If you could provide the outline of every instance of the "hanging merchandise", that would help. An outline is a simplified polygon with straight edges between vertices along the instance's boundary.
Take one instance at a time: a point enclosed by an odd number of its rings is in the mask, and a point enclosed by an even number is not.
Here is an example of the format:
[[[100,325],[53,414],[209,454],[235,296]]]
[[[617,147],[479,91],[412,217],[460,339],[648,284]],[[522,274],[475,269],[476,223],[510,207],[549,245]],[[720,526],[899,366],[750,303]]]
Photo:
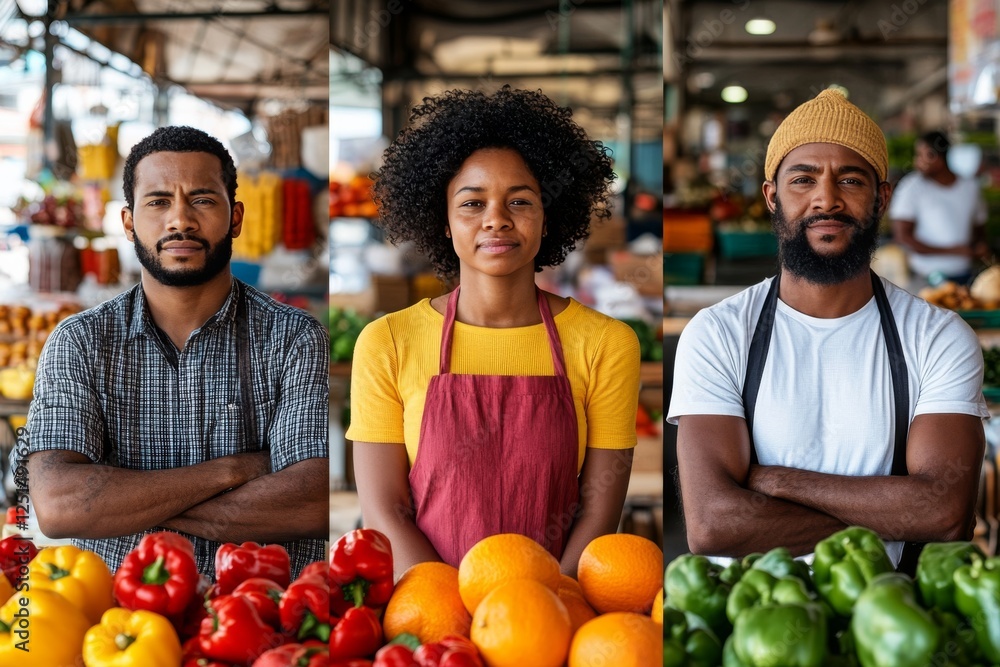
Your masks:
[[[99,144],[78,146],[79,158],[79,170],[81,178],[86,181],[107,181],[113,178],[118,158],[118,123],[107,127],[104,137]]]
[[[233,250],[234,257],[244,259],[255,260],[269,253],[281,239],[284,188],[281,176],[270,172],[262,172],[255,175],[244,173],[238,174],[239,192],[239,200],[243,202],[245,207],[242,229],[240,236],[234,239]]]
[[[289,178],[284,181],[284,218],[283,243],[288,250],[299,250],[308,249],[315,241],[316,235],[312,212],[312,199],[308,182],[302,179]]]

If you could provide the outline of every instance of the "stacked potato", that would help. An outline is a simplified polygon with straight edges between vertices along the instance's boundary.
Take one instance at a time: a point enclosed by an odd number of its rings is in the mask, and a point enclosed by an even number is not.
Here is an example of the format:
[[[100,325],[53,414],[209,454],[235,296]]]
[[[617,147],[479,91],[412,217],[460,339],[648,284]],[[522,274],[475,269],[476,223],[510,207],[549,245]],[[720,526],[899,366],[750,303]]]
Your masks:
[[[43,344],[57,323],[79,310],[76,306],[65,304],[56,309],[45,311],[35,311],[23,305],[0,305],[0,367],[27,365],[34,366],[38,360]]]

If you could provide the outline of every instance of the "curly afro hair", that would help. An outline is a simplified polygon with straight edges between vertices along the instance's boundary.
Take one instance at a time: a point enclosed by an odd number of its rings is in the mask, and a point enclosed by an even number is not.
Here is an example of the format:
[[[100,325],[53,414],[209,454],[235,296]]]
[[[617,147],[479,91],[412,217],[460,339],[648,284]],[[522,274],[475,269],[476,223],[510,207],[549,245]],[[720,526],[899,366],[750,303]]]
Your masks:
[[[136,166],[144,157],[157,152],[205,152],[216,156],[221,161],[223,181],[226,185],[231,208],[235,206],[236,200],[235,195],[237,187],[237,172],[232,156],[219,141],[201,130],[186,126],[170,126],[159,128],[137,143],[131,150],[125,162],[123,177],[123,187],[127,208],[131,210],[134,206],[135,172]]]
[[[518,152],[540,185],[547,231],[535,260],[535,270],[560,264],[577,243],[589,236],[591,217],[609,218],[609,187],[614,178],[609,150],[599,142],[589,140],[582,128],[571,119],[572,110],[558,106],[539,91],[513,90],[508,84],[490,96],[479,91],[453,90],[425,100],[412,111],[411,123],[383,153],[383,167],[374,174],[373,194],[381,215],[377,223],[391,242],[413,241],[419,251],[425,254],[440,275],[451,278],[459,272],[459,261],[450,239],[444,233],[447,222],[447,186],[468,157],[477,150],[488,148],[509,148]]]

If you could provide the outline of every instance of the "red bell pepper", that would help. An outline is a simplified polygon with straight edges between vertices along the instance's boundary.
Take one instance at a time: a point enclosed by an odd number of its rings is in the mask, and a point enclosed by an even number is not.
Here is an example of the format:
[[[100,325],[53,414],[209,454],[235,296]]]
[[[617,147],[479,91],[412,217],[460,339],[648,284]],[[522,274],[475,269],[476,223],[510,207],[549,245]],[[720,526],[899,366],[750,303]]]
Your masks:
[[[269,579],[259,577],[255,577],[241,582],[234,590],[232,595],[242,596],[249,599],[263,621],[275,629],[281,629],[281,623],[279,609],[279,604],[283,596],[284,589],[275,582]]]
[[[329,667],[373,667],[373,663],[371,660],[363,659],[350,659],[346,660],[334,660],[329,663]]]
[[[283,630],[289,633],[299,640],[314,637],[324,642],[330,640],[330,595],[328,581],[319,574],[301,576],[290,584],[282,596],[279,604],[280,624]]]
[[[280,544],[260,545],[254,542],[245,542],[239,546],[233,543],[225,543],[217,550],[215,561],[215,574],[218,595],[229,595],[241,582],[251,578],[260,577],[270,579],[282,587],[287,587],[291,580],[289,554]]]
[[[183,646],[183,650],[181,667],[233,667],[232,663],[224,662],[208,658],[200,649],[199,638],[195,636],[186,641]]]
[[[366,607],[355,607],[347,610],[344,615],[335,625],[330,636],[330,652],[331,658],[364,658],[375,654],[384,643],[383,629],[375,611]]]
[[[392,552],[389,539],[383,534],[373,529],[356,529],[342,536],[332,547],[330,557],[330,589],[332,610],[337,615],[342,615],[351,607],[365,606],[378,610],[384,609],[394,589]]]
[[[447,636],[439,642],[422,645],[414,651],[413,656],[419,667],[484,667],[477,648],[469,639],[457,636]]]
[[[0,541],[0,569],[16,591],[20,584],[21,579],[27,576],[29,564],[37,554],[38,550],[30,539],[19,535],[12,535]]]
[[[288,644],[266,651],[253,663],[253,667],[329,667],[330,662],[329,653],[329,648],[323,644],[318,642],[313,645],[296,643]]]
[[[376,654],[373,667],[420,667],[413,656],[414,650],[402,644],[389,644],[379,650]]]
[[[131,610],[145,609],[168,617],[175,617],[184,612],[196,592],[200,578],[195,561],[191,543],[175,533],[163,532],[144,536],[138,546],[128,553],[114,576],[114,595],[120,605]]]
[[[285,642],[281,634],[261,620],[253,605],[247,598],[230,595],[225,595],[209,600],[209,617],[203,620],[201,631],[198,637],[200,650],[208,658],[242,664],[250,662],[266,651]]]

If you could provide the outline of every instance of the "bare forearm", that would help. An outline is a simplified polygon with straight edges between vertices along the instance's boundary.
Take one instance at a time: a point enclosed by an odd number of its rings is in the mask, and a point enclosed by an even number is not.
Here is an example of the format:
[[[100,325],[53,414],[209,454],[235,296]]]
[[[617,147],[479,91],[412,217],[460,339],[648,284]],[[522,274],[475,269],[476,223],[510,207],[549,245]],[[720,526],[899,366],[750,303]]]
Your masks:
[[[864,525],[888,540],[939,541],[965,538],[972,525],[972,497],[958,484],[966,470],[957,469],[950,475],[948,471],[935,478],[920,475],[867,477],[834,475],[774,466],[753,466],[748,481],[748,486],[755,491],[810,507],[835,517],[850,525]],[[963,505],[968,509],[963,512],[960,506],[956,511],[956,505]]]
[[[579,559],[583,551],[592,540],[602,535],[615,533],[618,529],[627,492],[633,456],[633,449],[613,450],[588,449],[581,477],[580,500],[579,510],[575,512],[574,521],[567,538],[560,564],[563,573],[576,578]]]
[[[395,503],[395,507],[363,507],[364,526],[380,531],[388,537],[392,546],[394,573],[394,577],[397,581],[406,570],[417,563],[426,562],[442,562],[441,558],[427,537],[415,524],[412,509],[409,503]]]
[[[896,232],[896,238],[899,243],[907,247],[914,252],[921,254],[941,254],[968,255],[972,244],[963,244],[951,246],[938,246],[927,244],[919,240],[911,233],[904,232]]]
[[[717,495],[707,506],[698,508],[686,507],[685,516],[689,545],[692,551],[706,555],[741,557],[754,552],[765,552],[776,547],[786,547],[795,556],[811,553],[817,542],[846,527],[842,521],[830,515],[802,505],[754,492],[735,485],[731,490]]]
[[[296,463],[280,471],[263,476],[225,494],[202,502],[162,522],[161,526],[216,541],[241,543],[245,541],[268,542],[288,541],[307,538],[328,539],[329,501],[328,459],[316,458]]]
[[[229,488],[240,485],[252,478],[252,474],[239,468],[230,457],[208,461],[197,465],[166,470],[138,471],[90,463],[60,461],[50,456],[53,452],[39,452],[28,460],[29,494],[43,533],[52,538],[110,538],[135,533],[157,526],[163,521]]]

